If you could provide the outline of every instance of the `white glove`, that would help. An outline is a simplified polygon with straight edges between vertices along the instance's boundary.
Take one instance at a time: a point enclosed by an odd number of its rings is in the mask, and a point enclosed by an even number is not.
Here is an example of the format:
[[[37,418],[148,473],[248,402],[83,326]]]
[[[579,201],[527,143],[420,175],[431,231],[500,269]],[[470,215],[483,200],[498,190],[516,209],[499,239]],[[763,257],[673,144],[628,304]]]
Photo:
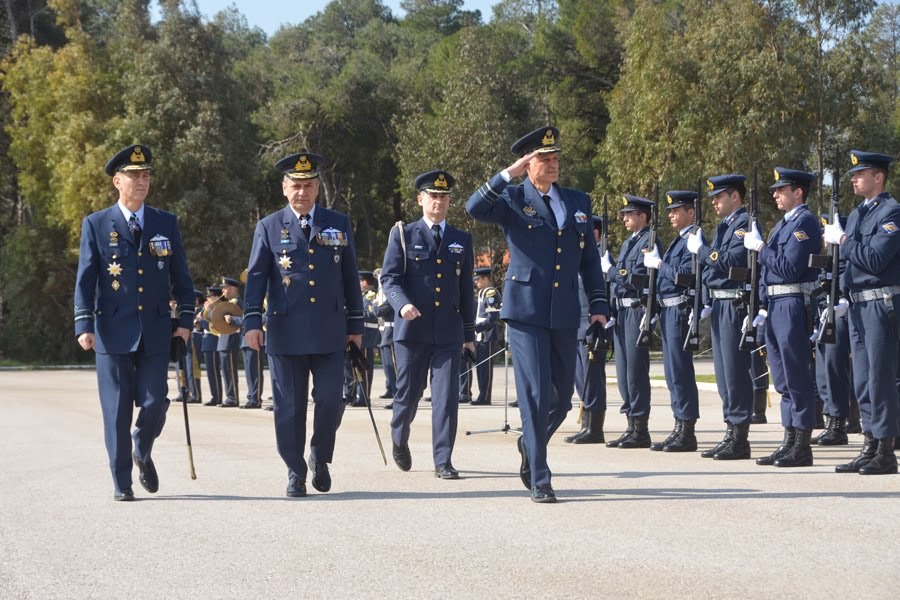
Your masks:
[[[658,315],[655,315],[652,317],[650,322],[651,326],[655,325],[658,321],[659,318]]]
[[[820,329],[820,325],[817,325],[814,329],[812,333],[809,338],[810,343],[815,343],[818,341],[818,337]]]
[[[613,327],[615,325],[616,321],[615,317],[610,317],[604,326],[604,329],[609,329]]]
[[[643,259],[643,263],[646,268],[651,269],[658,269],[662,262],[662,260],[659,255],[657,248],[653,246],[653,249],[644,253]]]
[[[705,320],[710,317],[711,311],[712,311],[711,306],[706,306],[705,304],[701,310],[700,316],[701,320]]]
[[[604,255],[601,256],[601,265],[603,273],[606,274],[610,269],[612,265],[610,255],[608,250]]]
[[[767,317],[767,310],[763,309],[760,309],[757,314],[754,318],[751,325],[755,328],[759,328],[764,324]]]
[[[755,221],[751,227],[750,231],[745,233],[743,240],[743,246],[749,250],[758,252],[763,247],[764,243],[759,233]]]
[[[838,213],[836,213],[831,223],[825,226],[823,235],[825,243],[836,245],[840,245],[841,241],[845,234],[840,222]]]
[[[834,305],[834,313],[836,318],[845,316],[847,314],[849,307],[849,303],[846,298],[842,298]]]
[[[692,254],[696,254],[703,245],[703,241],[701,236],[699,232],[695,232],[688,235],[686,244],[687,248]]]

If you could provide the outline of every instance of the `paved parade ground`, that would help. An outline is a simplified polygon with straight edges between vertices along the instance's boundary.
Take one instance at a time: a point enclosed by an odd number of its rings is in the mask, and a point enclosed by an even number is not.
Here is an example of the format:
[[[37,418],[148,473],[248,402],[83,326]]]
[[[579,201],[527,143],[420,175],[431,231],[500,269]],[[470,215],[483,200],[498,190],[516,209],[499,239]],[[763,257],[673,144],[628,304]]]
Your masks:
[[[862,436],[851,434],[851,446],[815,450],[815,467],[791,469],[758,466],[752,461],[726,462],[700,458],[699,453],[673,454],[564,444],[562,438],[577,429],[575,409],[549,446],[549,460],[559,504],[534,505],[519,479],[515,434],[498,432],[467,436],[464,431],[497,428],[503,424],[503,367],[496,369],[493,407],[462,406],[454,462],[463,479],[443,481],[432,476],[429,405],[423,403],[411,434],[412,472],[400,472],[390,458],[389,413],[378,400],[374,412],[389,461],[383,465],[366,409],[348,408],[338,435],[331,492],[298,499],[285,498],[286,470],[276,453],[271,413],[189,405],[197,481],[189,479],[181,404],[173,403],[153,454],[160,478],[160,492],[148,495],[135,480],[136,503],[115,502],[103,442],[95,373],[91,370],[0,371],[0,598],[784,598],[853,598],[894,596],[900,588],[897,558],[900,547],[900,476],[835,475],[834,466],[855,456]],[[719,439],[723,430],[718,395],[704,386],[697,432],[703,449]],[[754,458],[771,452],[781,439],[777,407],[771,407],[768,424],[750,428]],[[655,441],[665,436],[673,424],[666,391],[655,386],[650,426]],[[607,438],[625,428],[615,387],[610,386]],[[380,372],[373,387],[376,395],[384,390]],[[517,409],[509,409],[511,425],[519,424]]]

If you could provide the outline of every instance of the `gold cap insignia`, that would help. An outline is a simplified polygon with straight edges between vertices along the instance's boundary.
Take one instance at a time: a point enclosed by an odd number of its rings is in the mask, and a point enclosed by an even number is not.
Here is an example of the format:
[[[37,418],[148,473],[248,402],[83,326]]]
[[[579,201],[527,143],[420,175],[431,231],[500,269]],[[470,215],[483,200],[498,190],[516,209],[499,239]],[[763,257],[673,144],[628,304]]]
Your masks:
[[[623,206],[628,206],[628,198],[624,196],[623,197]]]
[[[707,184],[709,191],[713,191],[715,188],[715,186],[711,180],[707,180]]]
[[[780,174],[778,170],[776,168],[774,171],[774,179],[775,181],[779,181],[780,177]]]
[[[540,142],[543,146],[547,146],[554,145],[556,142],[555,137],[552,130],[548,129]]]
[[[851,163],[853,166],[857,166],[859,162],[859,160],[855,154],[851,152]]]
[[[142,163],[146,162],[144,157],[143,150],[141,146],[136,146],[133,151],[130,157],[130,162],[135,163]]]
[[[294,167],[294,171],[303,172],[307,172],[312,171],[313,167],[306,155],[300,155]]]
[[[439,174],[433,184],[435,188],[440,189],[449,189],[449,185],[447,180],[444,174]]]
[[[673,202],[673,200],[671,196],[667,194],[666,197],[667,202],[668,204],[672,204]]]

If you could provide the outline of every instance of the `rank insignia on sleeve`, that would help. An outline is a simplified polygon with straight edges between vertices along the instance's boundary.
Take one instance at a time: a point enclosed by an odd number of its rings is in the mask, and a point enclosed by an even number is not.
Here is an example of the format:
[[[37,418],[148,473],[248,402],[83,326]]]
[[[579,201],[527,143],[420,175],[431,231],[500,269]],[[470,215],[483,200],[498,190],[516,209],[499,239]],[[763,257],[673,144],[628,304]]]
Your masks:
[[[108,265],[107,269],[109,274],[114,277],[121,275],[123,271],[122,266],[115,261],[113,261]]]
[[[448,250],[452,253],[455,254],[459,254],[463,253],[464,249],[464,247],[458,243],[454,242],[448,246]]]
[[[809,236],[803,231],[797,231],[793,233],[793,234],[796,239],[801,242],[809,239]]]
[[[887,233],[891,235],[898,231],[898,227],[896,226],[894,222],[889,222],[881,225],[882,229]]]
[[[292,267],[292,262],[291,258],[286,255],[282,255],[278,260],[278,264],[282,269],[287,270]]]
[[[739,228],[735,231],[735,235],[740,238],[743,238],[745,234],[745,232],[744,230]]]
[[[574,214],[575,219],[577,223],[586,223],[588,220],[588,215],[579,210]]]
[[[536,215],[536,211],[533,206],[528,205],[530,206],[525,206],[523,209],[523,213],[527,216],[532,217]]]

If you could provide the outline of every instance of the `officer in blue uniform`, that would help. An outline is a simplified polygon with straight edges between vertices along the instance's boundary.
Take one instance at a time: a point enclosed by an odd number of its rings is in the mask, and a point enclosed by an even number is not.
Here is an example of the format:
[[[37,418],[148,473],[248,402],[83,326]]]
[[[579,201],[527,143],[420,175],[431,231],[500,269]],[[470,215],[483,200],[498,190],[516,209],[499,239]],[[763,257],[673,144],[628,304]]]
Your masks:
[[[444,479],[458,479],[459,475],[451,461],[457,428],[461,353],[464,348],[474,352],[474,294],[472,279],[474,258],[471,234],[447,224],[446,217],[455,180],[447,171],[435,170],[420,174],[414,181],[418,203],[422,208],[423,218],[408,224],[398,225],[391,230],[381,273],[385,294],[395,311],[394,342],[398,379],[391,424],[394,461],[402,471],[409,471],[412,462],[408,443],[410,428],[426,383],[426,376],[431,370],[432,438],[435,476]]]
[[[723,404],[723,414],[726,430],[723,440],[713,448],[701,452],[702,457],[723,460],[750,459],[751,451],[748,436],[753,406],[754,388],[751,376],[751,360],[749,351],[740,350],[742,321],[746,315],[733,302],[742,295],[742,282],[728,279],[730,267],[747,267],[747,251],[743,244],[743,237],[749,229],[749,214],[743,206],[743,200],[746,194],[745,177],[736,173],[710,177],[707,182],[714,212],[721,218],[711,245],[705,245],[701,232],[690,233],[687,239],[688,251],[698,255],[704,265],[705,305],[699,318],[711,318],[712,352],[717,385]]]
[[[839,222],[826,225],[824,233],[825,242],[840,246],[840,252],[847,262],[841,283],[843,291],[850,302],[849,311],[850,336],[852,351],[854,386],[861,416],[864,441],[860,454],[849,463],[835,467],[837,472],[857,472],[861,474],[894,474],[899,470],[894,452],[895,437],[899,435],[900,397],[898,387],[899,339],[897,310],[900,293],[900,205],[885,190],[889,167],[895,158],[885,154],[852,150],[851,156],[852,167],[849,171],[855,195],[863,197],[864,201],[850,213],[845,231]]]
[[[359,382],[355,388],[353,384],[353,374],[349,356],[345,358],[344,377],[344,401],[353,407],[367,407],[367,399],[371,400],[371,389],[374,371],[375,348],[381,338],[378,327],[378,318],[375,312],[375,299],[377,295],[378,284],[372,271],[360,271],[360,285],[363,302],[363,315],[365,326],[362,342],[362,351],[367,361],[368,368],[366,382]],[[360,392],[365,391],[365,398]],[[360,387],[365,384],[365,389]]]
[[[132,486],[132,460],[140,472],[139,482],[151,494],[158,490],[158,476],[151,455],[154,441],[162,431],[169,402],[167,398],[167,372],[174,337],[187,342],[194,315],[193,286],[176,217],[172,214],[143,204],[150,190],[152,154],[148,147],[138,144],[122,149],[106,163],[105,170],[120,195],[115,205],[88,215],[83,221],[74,300],[74,328],[78,343],[86,351],[95,349],[99,394],[104,426],[104,435],[114,486],[114,500],[134,501]],[[176,328],[173,334],[169,302],[170,292],[176,303]],[[135,404],[139,409],[134,430],[130,431]]]
[[[322,156],[302,151],[281,159],[274,166],[282,175],[282,190],[289,203],[285,208],[265,217],[257,223],[249,259],[245,299],[244,326],[247,346],[259,350],[265,342],[272,382],[276,441],[279,454],[288,468],[287,497],[306,496],[307,463],[303,462],[310,374],[313,381],[312,395],[315,404],[309,461],[313,487],[321,493],[329,491],[332,483],[328,465],[332,461],[336,434],[343,408],[341,392],[345,351],[349,342],[361,346],[364,326],[358,271],[349,217],[316,204]],[[263,310],[266,310],[266,336],[262,330]]]
[[[375,301],[375,311],[379,321],[380,340],[378,346],[385,378],[385,392],[379,397],[383,399],[392,398],[396,395],[396,385],[397,377],[393,344],[393,330],[395,314],[384,293],[383,285],[380,285],[381,269],[377,268],[373,272],[379,281],[379,285]],[[390,402],[385,408],[392,408]]]
[[[475,333],[475,361],[478,366],[475,368],[478,386],[478,395],[470,401],[472,405],[491,405],[491,390],[493,382],[493,362],[492,355],[499,349],[496,344],[500,341],[499,318],[499,313],[502,302],[502,297],[499,291],[493,286],[491,281],[492,267],[482,267],[474,269],[476,294]]]
[[[651,446],[652,450],[670,452],[694,452],[697,448],[695,425],[699,415],[699,398],[692,353],[683,349],[689,324],[688,320],[690,289],[683,278],[692,272],[692,254],[687,250],[686,237],[694,231],[695,205],[700,199],[697,192],[674,190],[666,193],[667,213],[671,226],[678,233],[662,257],[652,251],[644,255],[644,267],[658,269],[657,284],[665,378],[668,386],[675,423],[672,433],[664,441]]]
[[[809,258],[822,248],[821,227],[816,216],[809,210],[805,203],[815,178],[811,172],[775,167],[775,183],[770,187],[778,209],[785,212],[784,218],[779,220],[764,244],[755,224],[744,236],[743,243],[746,249],[756,251],[761,269],[760,277],[761,301],[759,312],[755,319],[766,321],[766,349],[773,381],[777,392],[781,394],[781,415],[784,432],[783,442],[771,455],[757,459],[757,464],[781,467],[812,466],[811,435],[815,424],[816,388],[810,369],[809,339],[812,327],[810,293],[816,288],[817,271],[809,266]]]
[[[209,321],[203,316],[206,310],[216,302],[221,300],[222,290],[220,286],[215,285],[207,287],[206,294],[206,302],[199,321],[199,327],[202,332],[202,337],[200,349],[204,356],[205,367],[207,375],[207,379],[210,390],[210,400],[204,403],[205,406],[217,406],[221,404],[223,391],[220,358],[217,350],[218,344],[218,334],[213,331]]]
[[[224,385],[224,397],[220,405],[222,407],[238,407],[238,365],[242,336],[240,330],[233,333],[219,333],[217,348]],[[223,277],[222,284],[223,301],[232,302],[243,309],[243,305],[238,296],[240,282],[236,279],[228,277]],[[230,322],[231,315],[225,315],[226,322]]]
[[[602,267],[611,284],[617,315],[613,330],[616,358],[616,369],[619,391],[623,400],[621,411],[627,418],[627,430],[617,439],[607,443],[607,447],[630,448],[649,448],[651,444],[648,427],[650,409],[649,348],[637,348],[636,344],[640,331],[640,324],[645,312],[645,299],[647,292],[644,283],[633,281],[631,277],[646,278],[648,273],[643,261],[644,253],[654,251],[659,257],[659,244],[649,249],[649,224],[653,201],[635,195],[625,195],[620,213],[626,228],[632,234],[622,245],[616,263],[612,266],[609,255],[602,257]]]
[[[590,198],[581,191],[559,186],[559,132],[555,127],[547,126],[527,134],[512,144],[511,151],[520,157],[512,165],[495,175],[469,198],[466,211],[476,220],[500,225],[509,247],[510,261],[504,284],[504,300],[500,316],[506,323],[508,340],[513,353],[518,406],[521,413],[523,432],[518,444],[521,457],[520,476],[534,502],[556,502],[547,460],[547,443],[571,410],[577,347],[577,333],[581,318],[578,296],[578,273],[582,275],[589,298],[591,321],[606,322],[609,312],[599,254],[593,241]],[[521,184],[510,185],[510,179],[527,176]]]
[[[237,333],[241,341],[240,346],[243,358],[243,362],[247,387],[246,404],[240,405],[240,409],[262,409],[262,391],[264,383],[264,363],[265,345],[258,350],[250,348],[242,331]],[[224,318],[227,323],[243,328],[244,322],[243,316],[233,315],[225,315]],[[265,326],[265,314],[262,320]]]

